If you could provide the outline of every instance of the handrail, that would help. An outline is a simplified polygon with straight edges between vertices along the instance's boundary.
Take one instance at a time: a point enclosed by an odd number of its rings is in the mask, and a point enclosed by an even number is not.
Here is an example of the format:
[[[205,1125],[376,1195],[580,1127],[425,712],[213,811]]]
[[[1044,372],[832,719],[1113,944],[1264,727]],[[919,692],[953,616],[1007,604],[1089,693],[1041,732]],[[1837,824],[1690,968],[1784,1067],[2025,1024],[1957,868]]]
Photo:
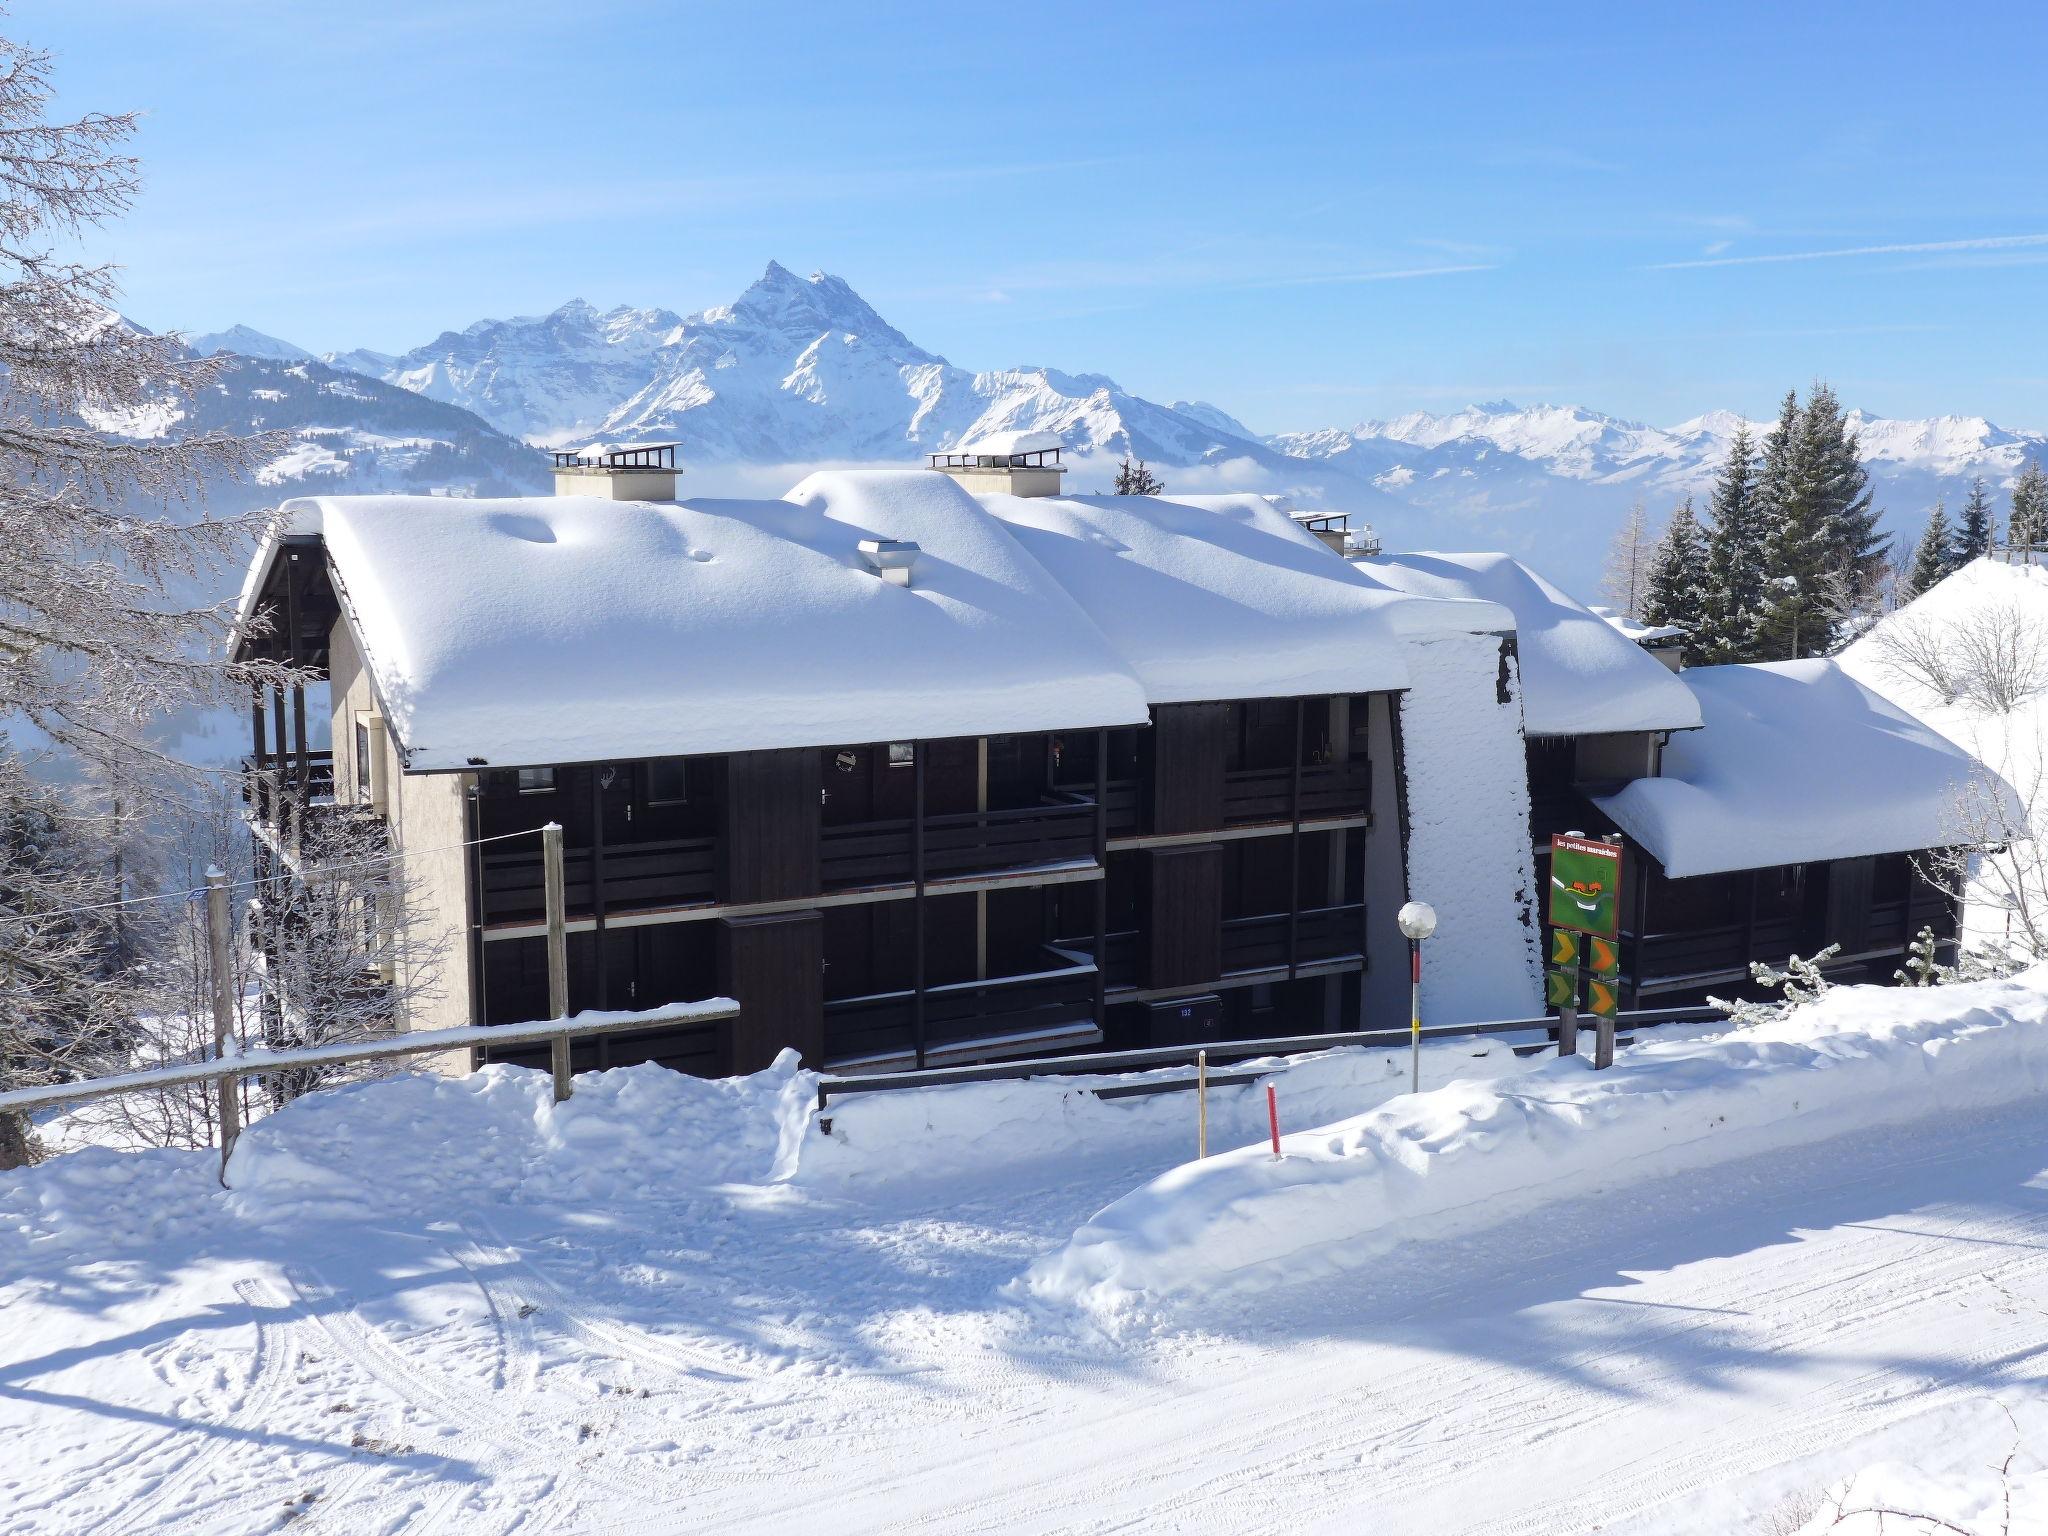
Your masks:
[[[731,998],[712,999],[633,1012],[588,1012],[561,1019],[499,1025],[476,1025],[429,1031],[406,1032],[374,1040],[278,1050],[254,1050],[231,1056],[0,1092],[0,1112],[22,1112],[121,1094],[261,1074],[481,1046],[504,1046],[657,1028],[670,1024],[716,1023],[739,1016],[739,1004]]]
[[[1271,1038],[1048,1057],[997,1064],[942,1068],[847,1078],[820,1077],[817,1106],[823,1111],[832,1096],[1049,1076],[1085,1076],[1172,1065],[1192,1065],[1199,1051],[1212,1063],[1318,1051],[1342,1047],[1384,1047],[1410,1044],[1411,1030],[1401,1029]],[[1557,1019],[1548,1017],[1423,1027],[1418,1034],[1424,1041],[1523,1032],[1554,1027]],[[1630,1010],[1615,1014],[1616,1026],[1709,1021],[1726,1017],[1718,1008],[1697,1006]]]
[[[1092,962],[1035,972],[932,985],[924,989],[927,996],[975,991],[1071,977],[1088,977],[1095,974],[1096,968]],[[915,996],[915,989],[903,989],[825,1000],[825,1010],[864,1004],[907,1000]]]

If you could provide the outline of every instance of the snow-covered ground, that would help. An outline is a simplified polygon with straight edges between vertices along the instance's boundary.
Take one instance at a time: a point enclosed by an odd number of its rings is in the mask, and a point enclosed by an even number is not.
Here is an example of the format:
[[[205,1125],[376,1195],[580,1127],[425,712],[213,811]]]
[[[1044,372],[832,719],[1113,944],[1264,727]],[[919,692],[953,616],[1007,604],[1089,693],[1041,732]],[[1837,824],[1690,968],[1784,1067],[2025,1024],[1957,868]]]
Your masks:
[[[519,1531],[1245,1530],[1802,1532],[1882,1495],[1942,1500],[1938,1513],[1989,1533],[2008,1482],[2025,1512],[2048,1455],[2048,1080],[2037,1068],[2048,978],[1921,993],[1846,993],[1759,1036],[1646,1042],[1608,1073],[1517,1058],[1500,1043],[1433,1046],[1423,1100],[1407,1099],[1400,1053],[1323,1054],[1277,1078],[1287,1123],[1459,1121],[1457,1160],[1500,1168],[1490,1213],[1291,1280],[1285,1254],[1257,1287],[1194,1287],[1171,1311],[1106,1319],[1018,1283],[1114,1201],[1182,1162],[1194,1139],[1188,1095],[1098,1101],[1081,1084],[1044,1082],[834,1101],[830,1139],[816,1131],[811,1079],[788,1068],[714,1084],[642,1067],[589,1076],[556,1108],[542,1075],[501,1067],[462,1081],[409,1077],[312,1097],[249,1132],[222,1193],[207,1154],[76,1152],[0,1181],[0,1483],[0,1532]],[[1248,1086],[1218,1092],[1211,1146],[1256,1142],[1263,1096]],[[1543,1137],[1488,1136],[1479,1105],[1518,1099],[1554,1106]],[[1677,1167],[1643,1150],[1659,1112],[1696,1152]],[[1410,1142],[1416,1179],[1439,1148]]]

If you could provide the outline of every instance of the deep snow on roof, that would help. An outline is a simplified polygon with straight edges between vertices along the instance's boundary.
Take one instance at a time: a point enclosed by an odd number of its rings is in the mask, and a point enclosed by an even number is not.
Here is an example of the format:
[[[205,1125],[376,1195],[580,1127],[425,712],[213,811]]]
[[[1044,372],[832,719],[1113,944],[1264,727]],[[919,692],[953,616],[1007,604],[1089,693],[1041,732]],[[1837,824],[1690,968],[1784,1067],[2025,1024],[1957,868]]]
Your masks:
[[[1358,579],[1345,563],[1295,523],[1279,499],[1256,495],[1019,497],[992,493],[977,498],[1080,603],[1141,680],[1152,704],[1406,688],[1409,679],[1391,614],[1404,600]]]
[[[573,497],[480,500],[395,496],[312,498],[287,504],[292,531],[320,531],[394,731],[415,770],[673,755],[1144,722],[1146,702],[1135,677],[1066,594],[952,478],[926,471],[813,473],[781,500],[700,500],[656,504]],[[911,587],[889,585],[866,566],[855,545],[872,536],[920,545]]]
[[[1700,706],[1680,678],[1609,623],[1506,554],[1407,553],[1383,555],[1355,562],[1362,571],[1394,588],[1423,597],[1483,599],[1512,612],[1518,638],[1525,730],[1532,737],[1685,729],[1700,725]]]
[[[1653,625],[1645,624],[1598,604],[1590,605],[1588,610],[1636,644],[1645,645],[1651,642],[1681,638],[1689,632],[1686,626],[1670,624]]]
[[[976,455],[1001,456],[1063,449],[1063,439],[1058,433],[1042,430],[1017,429],[991,432],[961,443],[951,452]]]
[[[1968,754],[1825,659],[1689,669],[1681,677],[1699,702],[1703,729],[1673,736],[1664,751],[1661,777],[1636,780],[1596,802],[1628,836],[1645,846],[1674,877],[1923,849],[1961,841],[1960,798],[1984,773]]]

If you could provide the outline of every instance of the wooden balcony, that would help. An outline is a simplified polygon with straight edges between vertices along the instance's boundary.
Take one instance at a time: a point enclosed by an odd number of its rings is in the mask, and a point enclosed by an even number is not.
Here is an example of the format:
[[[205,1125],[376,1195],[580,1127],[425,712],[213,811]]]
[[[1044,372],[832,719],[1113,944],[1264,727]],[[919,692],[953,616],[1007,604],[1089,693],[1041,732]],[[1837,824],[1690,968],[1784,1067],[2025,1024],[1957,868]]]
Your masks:
[[[1291,922],[1289,913],[1280,913],[1225,919],[1221,947],[1225,975],[1284,969],[1290,965],[1290,925],[1294,931],[1293,962],[1300,965],[1361,956],[1365,953],[1364,904],[1349,904],[1301,910]]]
[[[931,987],[924,993],[924,1051],[954,1053],[974,1042],[986,1043],[990,1053],[999,1053],[1005,1041],[1067,1037],[1070,1044],[1082,1044],[1076,1026],[1092,1026],[1099,1040],[1099,1021],[1094,1020],[1094,966],[1063,964],[1047,971]],[[884,1065],[917,1055],[918,1043],[915,993],[908,989],[825,1001],[826,1059],[838,1068]]]
[[[926,817],[923,840],[923,876],[927,881],[979,876],[1094,858],[1094,802],[1063,799],[1027,808]],[[917,877],[915,824],[909,818],[825,828],[822,835],[821,876],[824,891],[833,892],[910,883]]]
[[[596,911],[599,898],[608,914],[713,901],[716,893],[716,849],[712,838],[609,844],[598,855],[591,848],[564,849],[564,906],[570,914]],[[532,921],[545,916],[544,871],[536,839],[486,846],[481,853],[482,918],[485,923]]]
[[[1734,988],[1750,981],[1749,963],[1759,961],[1781,968],[1790,954],[1809,955],[1829,942],[1816,924],[1792,915],[1688,930],[1622,936],[1623,975],[1640,977],[1640,994],[1645,997],[1660,997],[1706,987]],[[1915,889],[1909,905],[1903,898],[1870,906],[1864,946],[1840,954],[1832,964],[1843,967],[1900,957],[1921,926],[1929,926],[1945,940],[1954,935],[1954,913],[1942,894],[1923,886]],[[1889,966],[1879,965],[1884,974],[1874,979],[1889,981]]]
[[[1335,763],[1302,765],[1299,771],[1300,813],[1303,821],[1367,815],[1371,804],[1371,761],[1360,758]],[[1226,773],[1224,804],[1225,825],[1236,826],[1292,821],[1296,769],[1286,768],[1243,770]]]

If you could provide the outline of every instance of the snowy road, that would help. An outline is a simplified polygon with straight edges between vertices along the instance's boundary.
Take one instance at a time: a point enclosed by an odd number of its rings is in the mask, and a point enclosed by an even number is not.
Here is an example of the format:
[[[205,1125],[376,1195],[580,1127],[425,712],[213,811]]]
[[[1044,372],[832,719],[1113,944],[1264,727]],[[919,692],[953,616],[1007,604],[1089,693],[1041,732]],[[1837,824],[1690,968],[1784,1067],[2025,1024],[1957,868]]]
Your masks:
[[[619,1208],[504,1202],[460,1216],[253,1224],[206,1214],[201,1168],[159,1203],[192,1199],[195,1215],[149,1226],[126,1254],[92,1263],[46,1257],[0,1282],[0,1436],[35,1451],[0,1470],[0,1531],[437,1532],[784,1532],[829,1517],[833,1531],[1789,1531],[1825,1484],[1879,1456],[2012,1443],[2001,1402],[2029,1433],[2048,1427],[2048,1106],[1731,1165],[1712,1177],[1598,1190],[1475,1240],[1435,1245],[1352,1280],[1266,1294],[1184,1328],[1118,1341],[1078,1336],[1069,1316],[1003,1305],[995,1288],[1157,1164],[1129,1157],[1038,1165],[997,1196],[986,1178],[830,1194],[754,1184],[684,1189]]]

